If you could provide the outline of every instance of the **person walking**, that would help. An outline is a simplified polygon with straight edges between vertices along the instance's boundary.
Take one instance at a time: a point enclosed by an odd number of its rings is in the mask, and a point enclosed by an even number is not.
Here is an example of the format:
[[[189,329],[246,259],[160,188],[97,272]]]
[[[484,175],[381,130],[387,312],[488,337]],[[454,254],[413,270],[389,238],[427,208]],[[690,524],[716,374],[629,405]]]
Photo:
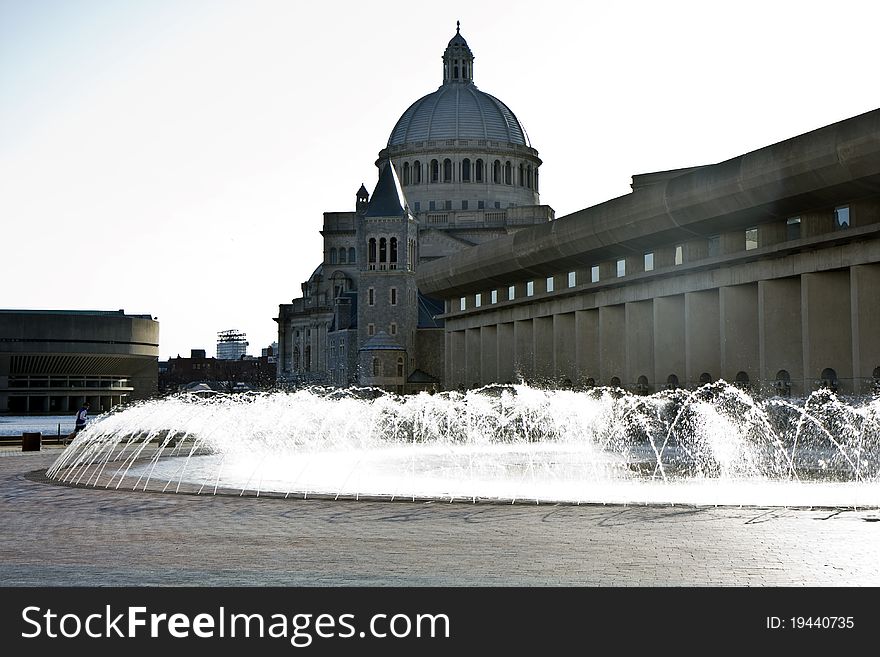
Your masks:
[[[79,431],[85,428],[88,421],[88,412],[90,408],[90,402],[86,401],[79,410],[76,415],[74,430],[65,438],[65,444],[73,439]]]

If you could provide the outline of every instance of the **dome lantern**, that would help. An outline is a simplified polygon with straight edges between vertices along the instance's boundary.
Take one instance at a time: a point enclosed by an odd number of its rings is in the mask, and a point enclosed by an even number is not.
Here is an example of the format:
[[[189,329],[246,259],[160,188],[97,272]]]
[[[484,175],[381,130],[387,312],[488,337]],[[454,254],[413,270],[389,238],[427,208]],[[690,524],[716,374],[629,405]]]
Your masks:
[[[474,56],[465,39],[460,35],[460,22],[457,21],[456,33],[449,43],[443,55],[443,84],[458,83],[473,83],[473,64]]]

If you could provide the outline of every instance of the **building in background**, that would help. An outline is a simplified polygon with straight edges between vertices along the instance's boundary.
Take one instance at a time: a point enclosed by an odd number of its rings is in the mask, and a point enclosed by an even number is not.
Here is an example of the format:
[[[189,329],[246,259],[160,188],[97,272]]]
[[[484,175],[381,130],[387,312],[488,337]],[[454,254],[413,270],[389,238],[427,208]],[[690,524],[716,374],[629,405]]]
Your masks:
[[[91,402],[91,413],[105,412],[120,404],[157,394],[159,339],[159,323],[149,315],[131,315],[122,311],[38,310],[0,310],[0,412],[17,415],[34,414],[65,414],[75,412],[85,400]]]
[[[234,329],[218,332],[216,350],[217,358],[221,360],[238,360],[247,354],[248,341],[245,333]]]
[[[205,349],[192,349],[189,358],[178,356],[162,363],[160,371],[159,386],[160,393],[165,394],[194,390],[199,389],[220,392],[239,392],[261,390],[266,390],[275,385],[276,371],[274,360],[268,354],[257,357],[245,355],[236,360],[207,357]]]
[[[441,303],[421,292],[416,283],[417,270],[423,265],[537,224],[545,225],[555,217],[551,207],[539,204],[538,170],[542,162],[518,119],[506,104],[474,85],[474,55],[458,29],[443,53],[441,87],[415,101],[397,120],[376,162],[380,176],[371,197],[363,184],[355,195],[355,211],[323,213],[323,260],[301,287],[302,296],[278,307],[278,377],[281,382],[293,384],[369,385],[403,393],[444,387],[444,339]]]

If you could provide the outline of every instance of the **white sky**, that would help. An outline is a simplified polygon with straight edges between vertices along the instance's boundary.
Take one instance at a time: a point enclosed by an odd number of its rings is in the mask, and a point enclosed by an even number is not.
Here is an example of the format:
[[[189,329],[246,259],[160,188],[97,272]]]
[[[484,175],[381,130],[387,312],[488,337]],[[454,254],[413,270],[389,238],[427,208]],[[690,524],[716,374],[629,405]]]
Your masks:
[[[278,304],[289,302],[320,261],[322,212],[353,210],[356,190],[363,181],[371,192],[376,181],[375,159],[403,110],[441,84],[441,56],[458,20],[475,56],[475,84],[507,103],[524,125],[541,157],[541,199],[560,216],[629,192],[631,174],[717,162],[879,107],[877,30],[880,6],[876,1],[599,2],[471,1],[461,4],[388,1],[176,0],[0,0],[0,241],[3,277],[0,308],[123,309],[159,317],[162,360],[201,347],[214,354],[217,330],[246,330],[254,355],[275,339]]]

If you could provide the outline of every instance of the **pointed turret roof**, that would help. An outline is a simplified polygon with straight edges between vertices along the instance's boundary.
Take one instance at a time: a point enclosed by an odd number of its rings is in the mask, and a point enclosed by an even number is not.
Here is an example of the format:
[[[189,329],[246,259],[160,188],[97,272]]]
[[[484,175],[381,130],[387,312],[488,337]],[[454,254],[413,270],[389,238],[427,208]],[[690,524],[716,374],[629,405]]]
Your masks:
[[[410,213],[403,192],[390,158],[381,168],[379,178],[369,203],[365,216],[370,217],[405,217]]]

